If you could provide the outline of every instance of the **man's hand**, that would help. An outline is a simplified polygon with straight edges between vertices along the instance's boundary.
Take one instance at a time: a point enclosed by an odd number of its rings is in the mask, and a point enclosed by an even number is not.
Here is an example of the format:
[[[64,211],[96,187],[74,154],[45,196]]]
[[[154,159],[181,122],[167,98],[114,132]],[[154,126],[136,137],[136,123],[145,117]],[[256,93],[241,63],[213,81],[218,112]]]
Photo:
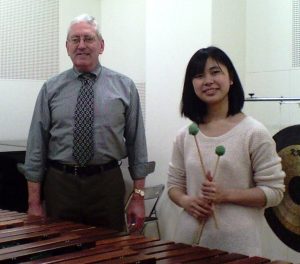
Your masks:
[[[32,182],[28,181],[28,209],[27,213],[30,215],[43,216],[45,215],[42,205],[40,197],[40,192],[41,188],[40,183]]]
[[[143,226],[145,217],[145,211],[144,198],[137,194],[132,193],[132,198],[128,206],[127,213],[127,219],[128,227],[130,232],[137,232],[141,230]]]
[[[39,202],[39,204],[30,205],[29,204],[27,213],[30,215],[40,216],[44,216],[45,214],[42,206]]]

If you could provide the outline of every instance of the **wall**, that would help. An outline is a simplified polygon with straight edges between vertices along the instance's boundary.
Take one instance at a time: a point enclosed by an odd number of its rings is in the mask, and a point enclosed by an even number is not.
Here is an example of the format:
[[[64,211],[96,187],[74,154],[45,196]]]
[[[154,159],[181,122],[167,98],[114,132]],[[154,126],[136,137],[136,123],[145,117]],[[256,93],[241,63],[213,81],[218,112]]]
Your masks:
[[[181,0],[167,0],[163,1],[155,0],[148,0],[146,3],[146,113],[147,117],[146,128],[150,159],[157,161],[157,167],[155,173],[149,177],[149,183],[165,182],[167,175],[167,169],[171,154],[172,144],[173,140],[178,129],[189,121],[182,119],[179,114],[179,107],[185,70],[187,64],[190,58],[199,48],[207,46],[211,43],[211,0],[191,0],[187,1]]]
[[[129,76],[136,82],[139,83],[145,82],[145,0],[129,0],[125,1],[115,0],[101,0],[101,24],[102,32],[105,42],[105,51],[101,59],[103,64],[113,69]]]
[[[242,83],[245,83],[246,57],[246,13],[246,0],[235,1],[237,0],[212,0],[212,44],[223,49],[230,57],[232,61],[235,66],[240,78]]]
[[[255,96],[262,97],[278,97],[283,96],[288,97],[297,96],[300,90],[299,85],[299,69],[292,69],[292,30],[293,26],[292,19],[292,0],[286,1],[278,0],[272,1],[266,0],[262,1],[258,0],[247,0],[247,14],[246,41],[247,45],[246,58],[246,94],[255,92]],[[277,102],[269,102],[259,103],[247,102],[246,107],[247,111],[264,123],[273,135],[281,129],[290,125],[299,123],[297,116],[299,113],[299,108],[297,104],[280,104]]]

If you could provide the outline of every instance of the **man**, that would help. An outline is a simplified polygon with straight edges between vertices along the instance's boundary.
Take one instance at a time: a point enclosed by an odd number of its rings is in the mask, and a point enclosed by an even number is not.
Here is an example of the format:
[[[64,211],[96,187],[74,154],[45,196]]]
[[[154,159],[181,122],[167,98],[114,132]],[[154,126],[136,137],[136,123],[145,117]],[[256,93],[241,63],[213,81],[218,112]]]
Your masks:
[[[119,161],[128,156],[130,174],[133,180],[134,192],[127,211],[128,224],[138,229],[142,227],[145,213],[143,197],[143,190],[145,183],[145,177],[154,170],[154,162],[147,162],[147,153],[145,135],[138,93],[134,83],[127,77],[101,66],[99,60],[99,55],[103,53],[104,47],[104,42],[94,18],[85,14],[75,18],[71,23],[68,31],[66,43],[67,52],[73,63],[73,68],[61,73],[45,82],[38,96],[29,133],[24,171],[28,184],[28,214],[37,215],[44,215],[42,203],[41,192],[44,197],[47,216],[71,220],[94,225],[98,225],[120,230],[124,229],[124,203],[125,187],[122,173],[119,167]]]

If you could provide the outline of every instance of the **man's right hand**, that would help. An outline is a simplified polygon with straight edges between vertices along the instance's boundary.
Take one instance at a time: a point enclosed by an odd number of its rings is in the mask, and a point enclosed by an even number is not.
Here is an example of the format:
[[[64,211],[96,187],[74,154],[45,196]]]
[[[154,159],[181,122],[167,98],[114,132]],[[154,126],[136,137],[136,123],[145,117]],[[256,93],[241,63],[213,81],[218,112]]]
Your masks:
[[[30,215],[41,216],[45,216],[44,210],[41,204],[39,203],[40,204],[30,205],[29,205],[27,213]]]

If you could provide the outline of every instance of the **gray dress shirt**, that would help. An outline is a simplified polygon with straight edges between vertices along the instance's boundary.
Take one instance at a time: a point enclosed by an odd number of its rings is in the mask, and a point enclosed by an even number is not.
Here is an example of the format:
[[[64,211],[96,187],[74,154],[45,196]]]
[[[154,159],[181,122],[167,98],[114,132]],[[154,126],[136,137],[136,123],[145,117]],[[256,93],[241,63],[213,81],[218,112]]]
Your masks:
[[[97,75],[96,81],[93,87],[95,92],[94,143],[95,141],[94,156],[89,164],[104,164],[112,160],[120,160],[128,157],[129,169],[132,180],[143,178],[154,169],[152,163],[148,161],[144,126],[138,92],[132,80],[125,76],[99,65],[93,73]],[[79,72],[74,69],[70,69],[53,77],[46,81],[40,91],[37,99],[29,132],[24,170],[26,179],[30,181],[40,182],[43,178],[48,159],[58,161],[64,163],[75,163],[72,155],[73,143],[74,111],[81,83],[78,79]]]

